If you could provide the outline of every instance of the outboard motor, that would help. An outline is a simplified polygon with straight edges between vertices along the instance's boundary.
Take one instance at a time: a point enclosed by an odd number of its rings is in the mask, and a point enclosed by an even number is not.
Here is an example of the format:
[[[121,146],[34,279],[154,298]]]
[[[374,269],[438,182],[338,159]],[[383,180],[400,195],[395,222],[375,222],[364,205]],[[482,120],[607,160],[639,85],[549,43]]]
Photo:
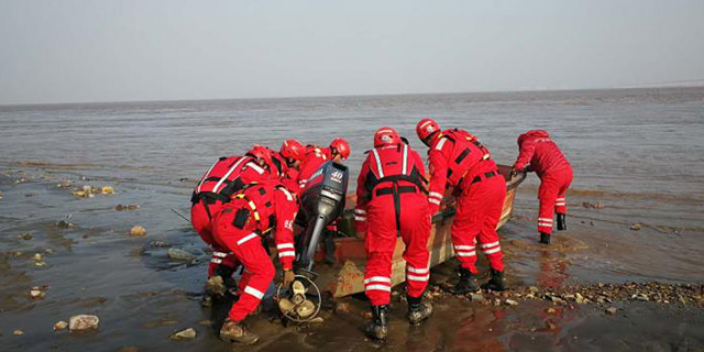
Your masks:
[[[307,227],[297,242],[297,252],[299,256],[296,264],[297,272],[313,279],[317,276],[312,270],[314,263],[314,256],[323,232],[327,226],[341,215],[345,206],[349,175],[348,168],[344,165],[329,161],[321,166],[308,180],[305,188],[301,197],[301,206]]]

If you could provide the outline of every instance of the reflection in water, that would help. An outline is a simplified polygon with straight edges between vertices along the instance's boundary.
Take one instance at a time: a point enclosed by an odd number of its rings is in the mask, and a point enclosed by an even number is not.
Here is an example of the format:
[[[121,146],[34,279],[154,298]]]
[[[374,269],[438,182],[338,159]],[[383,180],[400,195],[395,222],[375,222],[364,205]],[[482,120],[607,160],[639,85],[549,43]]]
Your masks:
[[[565,281],[569,278],[568,270],[571,264],[570,260],[566,258],[564,254],[553,251],[549,249],[540,250],[539,259],[539,266],[540,268],[537,274],[537,280],[538,286],[543,287],[555,288],[562,286]]]

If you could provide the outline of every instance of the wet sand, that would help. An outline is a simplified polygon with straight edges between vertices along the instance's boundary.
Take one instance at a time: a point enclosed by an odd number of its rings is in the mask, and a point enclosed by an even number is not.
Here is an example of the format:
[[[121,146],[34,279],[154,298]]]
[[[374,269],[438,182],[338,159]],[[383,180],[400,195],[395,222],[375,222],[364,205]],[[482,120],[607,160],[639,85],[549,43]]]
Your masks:
[[[287,350],[391,351],[598,350],[704,350],[704,273],[701,252],[704,242],[701,220],[682,210],[699,204],[696,197],[639,193],[611,193],[601,190],[575,189],[567,201],[570,208],[569,231],[557,233],[551,246],[538,245],[534,228],[536,215],[535,180],[519,188],[514,219],[499,232],[506,255],[508,281],[514,289],[506,296],[486,293],[483,300],[449,296],[444,290],[455,280],[453,263],[434,268],[429,293],[436,310],[432,320],[418,328],[409,327],[404,318],[406,306],[400,292],[393,300],[390,341],[380,344],[366,340],[361,330],[367,321],[367,303],[361,296],[326,302],[321,324],[300,325],[284,324],[266,311],[247,320],[252,329],[264,337],[258,346],[236,346],[236,350],[248,351]],[[230,351],[234,346],[216,339],[218,325],[227,310],[227,301],[205,310],[200,304],[209,251],[173,209],[187,217],[192,180],[155,182],[105,176],[110,172],[88,165],[15,164],[0,170],[0,350],[44,351],[49,350],[117,350],[131,346],[139,350]],[[54,323],[76,314],[96,314],[101,320],[98,332],[76,333],[53,331]],[[84,185],[114,187],[116,194],[79,198],[71,193]],[[171,260],[167,255],[168,247],[186,250],[196,255],[193,262]],[[168,338],[173,332],[191,327],[197,331],[196,340],[175,342]],[[128,234],[135,224],[147,228],[146,237],[132,237]],[[37,285],[47,294],[43,299],[31,299],[30,290]],[[118,205],[139,205],[138,209],[115,210]],[[584,295],[588,302],[576,303],[576,292]],[[349,304],[349,309],[334,309],[337,304]],[[69,225],[58,226],[70,213]],[[664,285],[638,286],[653,281]],[[640,223],[640,230],[630,230],[634,223]],[[616,308],[615,314],[606,313],[608,308]]]

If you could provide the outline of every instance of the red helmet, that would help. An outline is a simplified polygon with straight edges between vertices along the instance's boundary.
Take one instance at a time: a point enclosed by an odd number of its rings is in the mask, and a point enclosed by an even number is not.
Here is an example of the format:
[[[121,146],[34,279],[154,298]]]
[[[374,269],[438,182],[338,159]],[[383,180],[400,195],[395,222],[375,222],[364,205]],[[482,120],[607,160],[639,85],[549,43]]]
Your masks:
[[[420,140],[427,144],[429,142],[429,138],[436,133],[440,131],[440,125],[432,119],[428,118],[424,118],[417,124],[416,131],[418,136]]]
[[[390,127],[382,127],[375,132],[374,139],[374,147],[376,148],[388,145],[393,145],[400,144],[401,140],[396,130]]]
[[[252,146],[252,147],[247,153],[248,156],[251,156],[258,159],[262,159],[266,161],[267,165],[271,164],[271,159],[272,157],[271,150],[266,147],[256,144]]]
[[[336,138],[331,142],[330,147],[333,154],[337,153],[341,155],[342,159],[347,159],[351,153],[351,151],[350,147],[348,143],[345,139],[341,138]]]
[[[288,139],[283,142],[280,151],[281,155],[287,158],[298,160],[302,160],[305,152],[305,148],[298,140],[294,139]]]

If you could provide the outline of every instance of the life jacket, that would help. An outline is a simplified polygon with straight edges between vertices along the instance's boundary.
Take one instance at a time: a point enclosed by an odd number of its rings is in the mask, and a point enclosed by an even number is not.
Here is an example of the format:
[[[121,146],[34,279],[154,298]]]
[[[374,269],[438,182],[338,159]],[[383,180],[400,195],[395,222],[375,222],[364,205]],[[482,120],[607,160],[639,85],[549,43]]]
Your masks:
[[[241,229],[250,221],[256,221],[257,233],[263,235],[269,232],[276,224],[276,210],[274,202],[274,192],[278,189],[285,193],[289,199],[294,199],[295,196],[282,185],[272,182],[265,182],[261,184],[255,183],[247,186],[239,192],[232,196],[233,202],[237,202],[238,199],[246,202],[246,207],[240,208],[237,212],[233,221],[233,225]]]
[[[365,187],[371,197],[376,188],[381,184],[389,181],[398,187],[400,181],[405,181],[414,185],[414,190],[425,191],[424,184],[425,180],[416,166],[412,157],[408,154],[412,151],[405,142],[394,146],[388,146],[377,148],[371,150],[370,165],[370,173],[366,176]]]
[[[367,194],[370,199],[376,197],[389,195],[393,197],[397,232],[400,234],[401,224],[400,215],[401,217],[402,202],[401,193],[411,193],[426,192],[424,185],[425,180],[416,166],[415,162],[415,158],[409,155],[412,151],[408,145],[403,142],[394,146],[388,146],[372,149],[370,157],[369,173],[366,175],[365,186],[368,192]]]
[[[277,152],[273,151],[272,152],[271,164],[269,166],[271,173],[277,177],[284,177],[288,170],[288,166],[285,160],[281,154]]]
[[[330,159],[329,152],[326,148],[309,145],[306,148],[305,155],[300,165],[300,171],[298,175],[299,186],[301,191],[305,189],[309,178],[318,170],[320,166]]]
[[[194,205],[202,200],[206,200],[206,205],[219,201],[223,203],[228,203],[232,194],[242,189],[245,185],[240,177],[245,166],[254,159],[250,157],[234,156],[222,157],[214,164],[210,168],[203,176],[194,190],[191,200]],[[260,167],[251,163],[249,167]]]
[[[314,157],[316,157],[322,159],[322,161],[326,161],[331,158],[330,157],[330,152],[328,148],[321,147],[313,145],[307,145],[306,148],[304,160]]]
[[[456,186],[460,184],[464,176],[468,174],[472,174],[472,169],[484,161],[491,159],[491,155],[488,149],[473,135],[469,132],[457,129],[453,129],[444,131],[436,138],[430,149],[442,150],[444,143],[452,142],[452,149],[450,157],[447,161],[448,165],[447,177],[448,181],[448,185]]]

